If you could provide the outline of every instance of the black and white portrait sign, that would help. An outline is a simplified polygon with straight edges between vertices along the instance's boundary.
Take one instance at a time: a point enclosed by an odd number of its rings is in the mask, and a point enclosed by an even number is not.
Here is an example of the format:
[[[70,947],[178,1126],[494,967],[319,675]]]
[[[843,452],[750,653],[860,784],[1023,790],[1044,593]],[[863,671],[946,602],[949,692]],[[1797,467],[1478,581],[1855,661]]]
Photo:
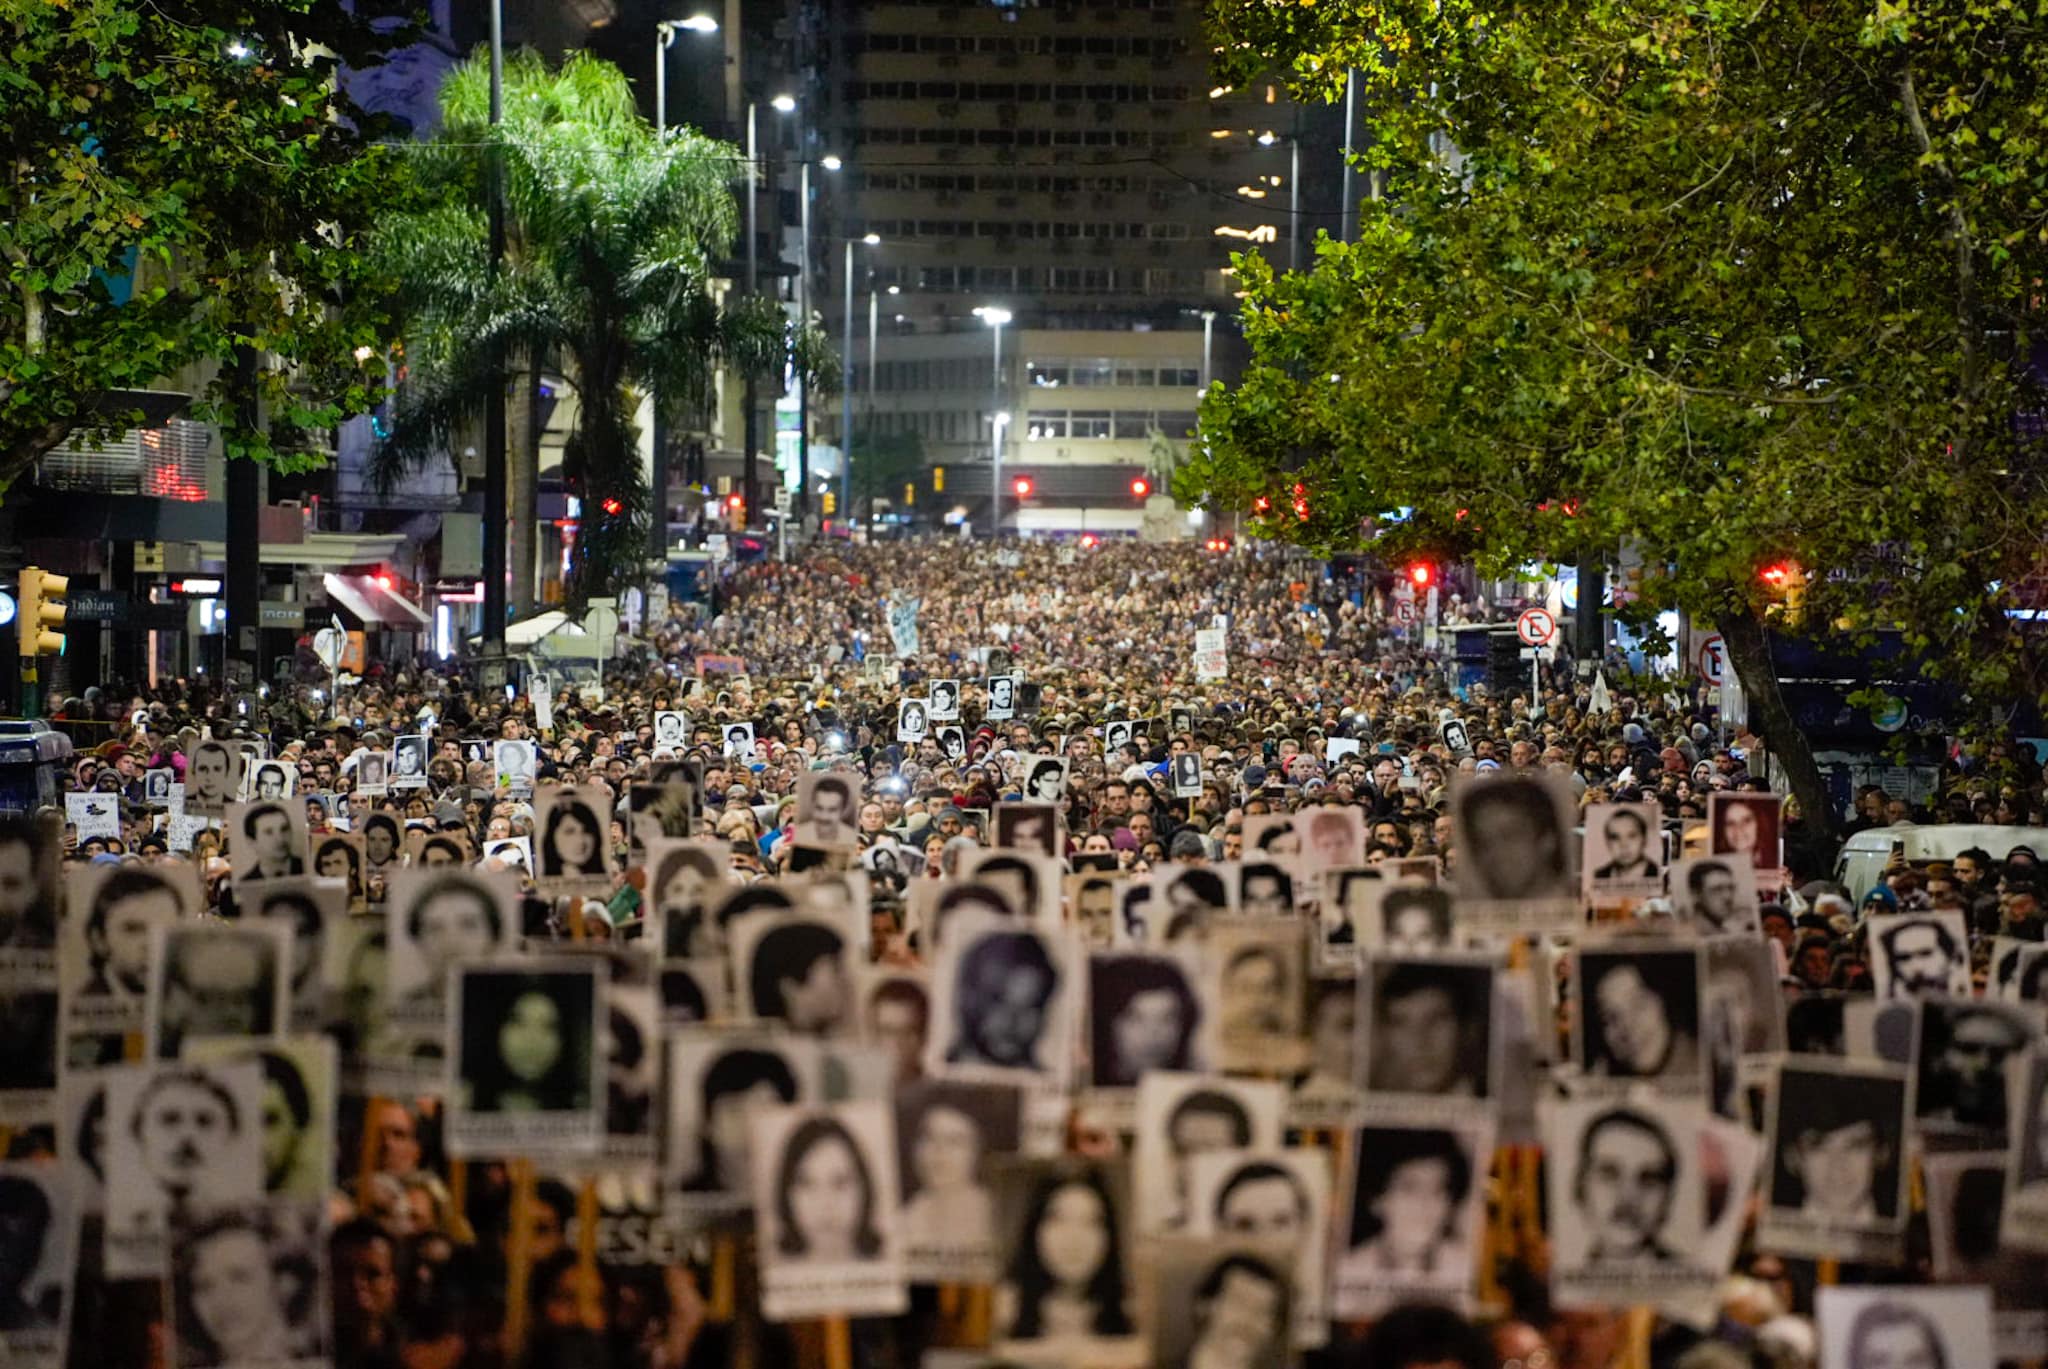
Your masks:
[[[1021,681],[1020,676],[1009,674],[989,675],[985,681],[985,719],[991,721],[1008,720],[1016,716],[1018,687]]]
[[[319,1205],[235,1204],[198,1213],[176,1225],[171,1245],[169,1293],[173,1365],[178,1369],[236,1369],[240,1366],[261,1366],[265,1369],[318,1369],[329,1360],[325,1234]]]
[[[1292,1251],[1281,1242],[1226,1235],[1204,1239],[1177,1237],[1153,1242],[1142,1265],[1149,1285],[1146,1304],[1152,1311],[1152,1365],[1228,1366],[1232,1369],[1281,1369],[1292,1362],[1295,1265]]]
[[[297,802],[258,800],[230,805],[227,817],[228,851],[233,877],[239,882],[293,877],[306,873],[307,833],[305,807]]]
[[[239,797],[242,788],[244,758],[242,752],[221,741],[204,739],[193,748],[187,766],[184,811],[191,816],[218,819],[224,815],[227,804]]]
[[[901,1205],[897,1220],[903,1246],[906,1277],[915,1282],[990,1284],[998,1277],[996,1207],[993,1176],[998,1158],[1016,1154],[1021,1140],[1021,1101],[1018,1089],[1006,1086],[924,1081],[898,1086],[894,1098]]]
[[[538,765],[536,744],[530,740],[501,740],[493,742],[492,753],[497,790],[504,794],[523,796],[532,794]]]
[[[963,853],[959,871],[960,878],[995,893],[1013,915],[1048,928],[1058,925],[1062,870],[1060,860],[1039,850],[1018,846],[1000,849],[982,848]]]
[[[1972,991],[1968,935],[1962,910],[1950,909],[1872,915],[1867,921],[1872,974],[1878,998],[1891,998],[1943,996],[1968,997]]]
[[[1173,756],[1170,765],[1173,792],[1175,797],[1184,798],[1200,797],[1203,786],[1203,773],[1201,755],[1193,751],[1184,751]]]
[[[852,1036],[856,1030],[854,972],[856,944],[851,922],[798,914],[765,912],[740,918],[731,928],[734,974],[742,1014],[778,1024],[800,1035],[819,1037]]]
[[[1768,1131],[1772,1148],[1759,1241],[1765,1247],[1788,1254],[1893,1263],[1901,1256],[1907,1212],[1905,1139],[1912,1108],[1912,1082],[1909,1070],[1876,1062],[1806,1056],[1786,1056],[1776,1070]]]
[[[185,1040],[196,1037],[269,1038],[282,1034],[289,1025],[291,929],[280,921],[197,921],[159,925],[153,929],[151,988],[148,1005],[149,1037],[158,1059],[176,1059]]]
[[[1628,1081],[1651,1081],[1667,1093],[1696,1094],[1704,1091],[1705,1078],[1701,1039],[1701,959],[1698,944],[1619,937],[1579,947],[1572,984],[1575,1057],[1588,1084],[1598,1082],[1610,1091]]]
[[[1281,1144],[1285,1092],[1279,1083],[1159,1071],[1142,1076],[1137,1091],[1133,1152],[1137,1229],[1144,1235],[1185,1231],[1191,1220],[1192,1191],[1189,1170],[1194,1156],[1217,1151],[1273,1150]]]
[[[1202,965],[1191,949],[1161,947],[1150,951],[1092,951],[1088,961],[1088,1005],[1090,1082],[1096,1091],[1134,1091],[1143,1076],[1153,1071],[1208,1072],[1214,1059],[1214,1015],[1205,1008],[1199,989]]]
[[[898,1224],[895,1116],[890,1104],[878,1101],[848,1101],[827,1106],[766,1106],[754,1119],[760,1158],[753,1171],[753,1191],[762,1275],[762,1310],[771,1321],[840,1315],[896,1315],[909,1307]]]
[[[452,1156],[521,1154],[594,1157],[604,1137],[604,1096],[601,1060],[606,1019],[603,966],[591,957],[551,957],[488,965],[466,964],[454,968],[448,1049],[450,1065],[446,1142]]]
[[[220,1205],[261,1200],[262,1075],[255,1062],[241,1061],[220,1064],[170,1063],[121,1066],[108,1072],[103,1140],[106,1177],[106,1269],[114,1277],[162,1277],[166,1269],[166,1237],[172,1227]]]
[[[1065,1089],[1072,1062],[1073,1019],[1081,996],[1065,962],[1062,938],[1053,931],[988,916],[963,914],[949,925],[934,968],[934,1028],[929,1045],[928,1071],[936,1076],[970,1082],[990,1082]]]
[[[1696,1263],[1706,1222],[1706,1180],[1701,1164],[1701,1137],[1708,1115],[1701,1101],[1663,1098],[1647,1092],[1635,1098],[1546,1101],[1542,1109],[1550,1234],[1553,1248],[1552,1291],[1561,1303],[1601,1305],[1642,1301],[1646,1294],[1675,1297],[1713,1290],[1721,1274]]]
[[[252,800],[280,800],[295,796],[297,785],[297,771],[280,761],[261,761],[245,768],[245,791],[241,797]]]
[[[1024,801],[1033,803],[1056,804],[1064,797],[1067,783],[1067,762],[1059,756],[1040,754],[1027,754],[1018,758],[1019,787]]]
[[[62,1364],[81,1214],[65,1172],[55,1165],[0,1161],[0,1361],[26,1369],[55,1369]]]
[[[1998,1358],[1994,1353],[1991,1293],[1984,1287],[1835,1286],[1818,1288],[1815,1299],[1820,1341],[1820,1369],[1992,1369]]]
[[[753,1128],[755,1110],[764,1106],[814,1101],[819,1097],[820,1049],[818,1043],[780,1033],[719,1031],[698,1027],[673,1033],[667,1055],[668,1159],[663,1171],[678,1188],[671,1191],[684,1206],[695,1209],[735,1209],[751,1201],[757,1144]]]
[[[445,1017],[451,972],[457,963],[488,960],[506,951],[516,928],[517,886],[510,874],[487,874],[463,869],[410,867],[393,871],[389,877],[387,959],[388,1004],[393,1016],[437,1026]]]
[[[860,781],[858,774],[833,771],[811,771],[798,776],[795,839],[802,844],[824,847],[852,846],[859,841],[858,824]]]
[[[1351,807],[1311,807],[1293,814],[1292,825],[1296,840],[1295,849],[1309,866],[1326,870],[1361,865],[1365,859],[1366,835],[1363,810]],[[1260,848],[1286,854],[1285,848],[1263,841]],[[1247,832],[1248,852],[1251,837]]]
[[[1358,868],[1346,871],[1339,885],[1340,904],[1351,918],[1352,934],[1357,945],[1389,955],[1418,955],[1451,950],[1455,947],[1452,891],[1447,887],[1364,877]]]
[[[1331,1315],[1340,1318],[1371,1318],[1395,1304],[1418,1298],[1460,1304],[1469,1298],[1481,1242],[1485,1179],[1492,1152],[1491,1123],[1476,1121],[1435,1127],[1367,1126],[1350,1134],[1347,1198],[1338,1212],[1337,1252],[1332,1269]]]
[[[1307,952],[1306,923],[1290,918],[1238,917],[1217,918],[1208,923],[1204,953],[1210,973],[1209,999],[1214,1011],[1219,1062],[1224,1070],[1261,1075],[1291,1075],[1300,1069],[1305,1053],[1304,1022]]]
[[[2040,1013],[2023,1005],[1980,1000],[1932,998],[1919,1002],[1918,1075],[1915,1092],[1916,1123],[1923,1134],[1962,1138],[1972,1144],[2005,1145],[2008,1130],[2007,1063],[2019,1060],[2040,1037]]]
[[[1490,957],[1475,954],[1393,955],[1369,954],[1358,978],[1359,993],[1357,1058],[1365,1062],[1364,1103],[1369,1119],[1422,1121],[1490,1116],[1496,1092],[1497,1050],[1493,1007],[1496,966]]]
[[[96,864],[73,868],[66,874],[67,912],[61,932],[59,968],[67,1032],[139,1032],[145,1029],[154,928],[193,915],[201,905],[194,868],[187,863],[147,865]]]
[[[1587,898],[1605,902],[1636,900],[1658,894],[1663,888],[1662,840],[1662,817],[1659,805],[1652,803],[1604,803],[1590,805],[1583,814],[1584,848],[1581,861]]]
[[[423,733],[397,735],[393,742],[390,785],[397,789],[416,789],[425,787],[428,780],[427,770],[430,754],[428,737]]]
[[[958,762],[966,760],[968,753],[966,732],[963,727],[956,725],[943,725],[935,728],[935,736],[942,754],[950,761]]]
[[[930,722],[929,705],[927,699],[903,698],[898,701],[896,739],[901,742],[914,743],[920,742],[926,737]]]
[[[2007,1084],[2011,1122],[2011,1137],[2003,1199],[2002,1242],[2007,1248],[2048,1255],[2048,1056],[2037,1050],[2007,1064]]]
[[[542,789],[535,797],[535,877],[542,888],[556,893],[601,896],[608,892],[614,865],[614,853],[609,831],[611,803],[603,791],[594,787],[554,786]]]
[[[1327,1341],[1327,1219],[1332,1199],[1331,1154],[1319,1148],[1300,1147],[1269,1151],[1211,1152],[1195,1156],[1189,1164],[1191,1237],[1272,1243],[1285,1258],[1295,1296],[1292,1343],[1298,1348],[1311,1348]]]
[[[355,758],[355,790],[361,796],[381,796],[389,792],[391,785],[392,753],[384,750],[371,749],[358,752]]]
[[[1035,1362],[1124,1364],[1142,1362],[1133,1281],[1136,1265],[1126,1167],[1122,1162],[1066,1157],[1018,1162],[998,1172],[1002,1272],[993,1301],[995,1351],[1032,1358]]]
[[[993,846],[998,849],[1015,849],[1050,858],[1057,857],[1061,846],[1061,832],[1058,805],[1050,802],[998,802],[991,815]]]
[[[657,710],[653,716],[653,748],[656,754],[678,755],[687,748],[689,735],[689,720],[686,714],[679,710]]]
[[[1110,719],[1104,723],[1104,750],[1114,762],[1119,750],[1132,743],[1134,736],[1134,723],[1126,719]]]
[[[336,1044],[324,1035],[298,1034],[265,1041],[238,1040],[218,1037],[189,1039],[184,1045],[183,1058],[198,1065],[253,1062],[261,1072],[262,1189],[267,1199],[317,1203],[325,1198],[334,1168],[334,1132],[338,1081]]]
[[[1497,773],[1460,780],[1452,791],[1452,812],[1460,920],[1475,930],[1499,932],[1534,931],[1569,928],[1579,921],[1577,886],[1572,877],[1570,836],[1574,823],[1568,787],[1551,775]]]
[[[957,721],[960,716],[960,687],[958,679],[936,679],[929,682],[927,716],[932,722]]]
[[[1675,916],[1702,937],[1738,934],[1760,935],[1759,905],[1756,893],[1756,871],[1748,863],[1725,856],[1708,856],[1676,860],[1669,869],[1668,894]]]

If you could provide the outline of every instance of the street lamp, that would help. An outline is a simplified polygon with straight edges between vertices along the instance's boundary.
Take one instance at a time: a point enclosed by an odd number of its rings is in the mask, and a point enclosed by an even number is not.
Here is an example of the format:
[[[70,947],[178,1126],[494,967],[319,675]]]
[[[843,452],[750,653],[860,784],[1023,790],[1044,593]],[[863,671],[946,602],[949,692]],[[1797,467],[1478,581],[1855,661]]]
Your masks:
[[[1290,134],[1285,135],[1269,130],[1257,137],[1259,145],[1269,147],[1284,139],[1290,146],[1289,199],[1289,270],[1294,271],[1299,269],[1299,176],[1300,144],[1298,136]]]
[[[668,529],[668,432],[660,397],[657,393],[653,409],[652,442],[653,448],[652,479],[655,507],[649,530],[649,554],[651,559],[661,559],[666,553]],[[698,14],[682,20],[658,21],[654,54],[655,72],[655,124],[658,142],[666,133],[666,120],[668,49],[672,46],[679,31],[706,34],[718,32],[718,22],[707,15]]]
[[[757,103],[750,100],[746,107],[746,145],[747,187],[745,211],[746,237],[746,274],[745,293],[750,297],[758,293],[757,238],[757,209],[761,168],[757,142]],[[750,369],[744,379],[744,403],[745,408],[743,477],[746,517],[751,518],[758,507],[757,455],[759,448],[759,422],[758,379]],[[782,113],[793,112],[797,104],[792,96],[783,93],[770,100],[771,107]]]
[[[1008,309],[997,306],[981,306],[972,312],[993,330],[993,377],[991,431],[992,447],[991,520],[991,538],[999,538],[1001,525],[1001,492],[1004,430],[1010,416],[1003,408],[1004,387],[1002,367],[1002,328],[1012,321],[1013,315]]]
[[[842,481],[840,502],[844,517],[850,518],[852,509],[851,484],[853,361],[853,261],[856,242],[869,247],[879,246],[882,240],[878,234],[870,232],[858,239],[848,238],[844,240],[842,344]],[[875,315],[872,289],[870,295],[869,383],[871,424],[873,386]]]
[[[658,22],[654,57],[655,61],[655,122],[657,134],[664,132],[666,125],[667,50],[672,46],[679,31],[687,31],[700,34],[716,33],[719,28],[718,22],[709,16],[700,14],[681,20],[666,20]]]

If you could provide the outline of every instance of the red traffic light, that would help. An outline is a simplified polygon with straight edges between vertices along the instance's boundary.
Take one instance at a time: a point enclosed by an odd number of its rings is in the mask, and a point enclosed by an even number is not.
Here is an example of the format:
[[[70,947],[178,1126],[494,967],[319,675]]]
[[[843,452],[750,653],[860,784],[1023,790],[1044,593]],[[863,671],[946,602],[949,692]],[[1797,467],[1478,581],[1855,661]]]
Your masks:
[[[1780,562],[1766,566],[1760,572],[1760,578],[1775,588],[1783,588],[1792,577],[1792,569],[1788,564]]]
[[[1129,488],[1133,496],[1139,498],[1146,498],[1152,490],[1149,480],[1142,476],[1131,479]]]
[[[616,497],[607,497],[601,503],[600,507],[605,514],[614,517],[619,516],[624,510],[624,504]]]
[[[1018,476],[1013,482],[1013,489],[1018,498],[1025,498],[1030,496],[1035,488],[1033,480],[1027,476]]]
[[[744,500],[742,495],[735,493],[728,496],[726,502],[729,508],[737,510],[743,506]]]
[[[1411,583],[1418,589],[1429,587],[1434,578],[1434,571],[1432,566],[1427,563],[1418,562],[1411,565],[1408,569],[1407,574]]]

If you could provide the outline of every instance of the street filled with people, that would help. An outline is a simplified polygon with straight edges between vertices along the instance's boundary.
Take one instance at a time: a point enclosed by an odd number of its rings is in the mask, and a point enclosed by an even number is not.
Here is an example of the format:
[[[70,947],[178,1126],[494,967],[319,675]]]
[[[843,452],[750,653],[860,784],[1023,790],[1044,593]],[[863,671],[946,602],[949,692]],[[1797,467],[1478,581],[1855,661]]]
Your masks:
[[[304,644],[289,672],[253,694],[195,679],[97,683],[50,701],[75,746],[57,801],[0,822],[0,1365],[237,1366],[1161,1365],[1970,1369],[2048,1358],[2048,944],[2043,941],[2048,792],[2035,750],[2003,732],[1948,738],[1910,784],[1849,786],[1839,813],[1802,813],[1760,739],[1703,679],[1559,657],[1498,680],[1453,659],[1451,628],[1516,620],[1455,572],[1421,611],[1400,577],[1254,543],[942,540],[818,546],[712,574],[704,602],[656,609],[594,677],[534,657],[503,687],[441,658],[384,656],[337,680]]]

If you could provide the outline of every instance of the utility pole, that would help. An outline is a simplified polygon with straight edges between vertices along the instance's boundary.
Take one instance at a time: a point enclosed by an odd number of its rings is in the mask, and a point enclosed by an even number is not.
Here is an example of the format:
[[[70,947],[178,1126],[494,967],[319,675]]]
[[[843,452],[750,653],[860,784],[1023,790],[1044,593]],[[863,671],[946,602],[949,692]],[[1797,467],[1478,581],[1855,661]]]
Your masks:
[[[231,689],[254,689],[261,676],[260,642],[261,568],[260,564],[261,472],[257,460],[246,456],[226,460],[226,525],[224,595],[228,614],[223,673]],[[235,426],[245,435],[256,434],[260,420],[257,392],[258,357],[253,346],[241,343],[234,352],[233,373]]]
[[[758,291],[757,243],[758,159],[756,105],[750,101],[746,110],[746,278],[744,293],[750,302]],[[759,446],[759,402],[755,369],[748,366],[744,383],[743,530],[756,516],[758,505],[757,453]]]

